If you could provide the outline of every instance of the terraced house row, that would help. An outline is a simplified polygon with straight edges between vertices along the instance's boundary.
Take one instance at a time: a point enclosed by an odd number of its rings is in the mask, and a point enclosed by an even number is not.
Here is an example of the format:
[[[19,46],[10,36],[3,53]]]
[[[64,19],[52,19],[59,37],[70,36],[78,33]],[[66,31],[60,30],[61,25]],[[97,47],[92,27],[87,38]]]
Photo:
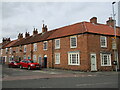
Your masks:
[[[25,32],[25,37],[23,37],[23,33],[19,33],[17,39],[11,41],[10,38],[3,38],[3,42],[1,43],[1,47],[0,52],[1,62],[5,61],[6,65],[10,60],[19,60],[19,61],[23,59],[31,59],[39,63],[45,68],[53,68],[68,69],[72,70],[89,71],[106,71],[106,70],[110,71],[115,70],[115,66],[113,63],[115,55],[116,55],[118,62],[117,69],[119,69],[120,59],[120,27],[116,26],[116,30],[117,36],[116,40],[117,44],[117,52],[118,53],[114,54],[114,47],[113,43],[114,39],[114,31],[113,27],[114,25],[114,21],[111,17],[110,19],[106,21],[106,24],[101,24],[97,22],[97,18],[96,17],[92,17],[89,22],[83,21],[85,22],[81,22],[71,25],[70,25],[52,30],[48,30],[47,26],[43,24],[42,31],[41,33],[38,33],[38,29],[34,28],[33,33],[33,35],[30,35],[29,32]]]

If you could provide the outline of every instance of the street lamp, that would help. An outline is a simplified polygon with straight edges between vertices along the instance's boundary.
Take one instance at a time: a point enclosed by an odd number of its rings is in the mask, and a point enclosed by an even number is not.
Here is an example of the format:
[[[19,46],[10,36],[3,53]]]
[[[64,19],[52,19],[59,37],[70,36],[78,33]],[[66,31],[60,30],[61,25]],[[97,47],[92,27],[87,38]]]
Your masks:
[[[118,64],[117,51],[117,47],[116,34],[116,23],[115,16],[116,14],[114,12],[114,4],[117,2],[112,2],[112,6],[113,14],[114,25],[113,29],[114,27],[114,46],[115,44],[114,53],[114,58],[117,63],[116,68],[116,73],[118,68]]]

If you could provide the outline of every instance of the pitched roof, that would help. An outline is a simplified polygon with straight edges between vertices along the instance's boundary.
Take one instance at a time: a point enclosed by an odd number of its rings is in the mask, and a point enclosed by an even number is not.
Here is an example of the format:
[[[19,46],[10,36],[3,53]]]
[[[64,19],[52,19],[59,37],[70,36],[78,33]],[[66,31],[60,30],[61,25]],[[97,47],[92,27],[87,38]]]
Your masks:
[[[11,46],[15,47],[13,46],[23,45],[27,44],[34,43],[47,40],[50,39],[52,39],[66,36],[78,34],[83,33],[89,32],[90,33],[94,33],[106,35],[114,35],[114,31],[113,27],[103,24],[95,24],[88,22],[82,22],[78,23],[70,25],[56,29],[48,31],[44,33],[40,33],[35,35],[29,36],[25,38],[15,40],[8,44],[6,47],[11,47]],[[120,27],[117,27],[116,32],[118,37],[119,35],[120,37]]]
[[[15,44],[18,40],[19,39],[15,40],[14,40],[6,44],[3,48],[7,48],[10,47]]]
[[[67,26],[57,29],[56,28],[54,32],[51,36],[50,34],[50,38],[49,36],[48,39],[60,37],[71,35],[82,33],[88,32],[93,33],[101,34],[108,35],[114,35],[114,31],[113,27],[107,25],[101,24],[93,24],[89,22],[82,22],[80,23],[79,23]],[[117,31],[117,36],[120,36],[120,33],[119,34],[118,31],[119,31],[120,32],[120,30],[118,30],[118,29],[118,27],[116,33]]]
[[[42,33],[34,35],[24,38],[21,39],[16,43],[12,46],[24,45],[26,44],[35,43],[40,41],[44,41],[47,40],[47,39],[53,32],[54,31],[49,31],[45,33]]]
[[[89,22],[85,22],[85,24],[87,31],[88,32],[100,34],[109,35],[114,35],[114,31],[113,27],[103,24],[93,24]],[[120,36],[120,34],[118,33],[120,30],[119,31],[117,27],[116,30],[117,37],[118,36]]]

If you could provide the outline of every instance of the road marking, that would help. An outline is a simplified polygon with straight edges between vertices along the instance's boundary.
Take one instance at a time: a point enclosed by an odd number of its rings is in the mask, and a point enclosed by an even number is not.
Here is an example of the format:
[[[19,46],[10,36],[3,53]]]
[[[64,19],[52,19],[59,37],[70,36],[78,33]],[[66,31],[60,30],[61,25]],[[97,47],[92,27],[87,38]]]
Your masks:
[[[79,86],[77,87],[82,86],[87,86],[94,85],[107,84],[114,84],[112,83],[116,84],[115,83],[117,84],[117,82],[105,82],[103,83],[99,83],[87,84],[78,84],[75,86]]]

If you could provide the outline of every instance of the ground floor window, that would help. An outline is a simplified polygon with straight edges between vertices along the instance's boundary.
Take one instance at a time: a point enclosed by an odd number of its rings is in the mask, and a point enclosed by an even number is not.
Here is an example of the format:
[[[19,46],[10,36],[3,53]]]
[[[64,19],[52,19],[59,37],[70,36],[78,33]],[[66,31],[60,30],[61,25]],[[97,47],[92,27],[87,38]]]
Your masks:
[[[60,64],[60,53],[55,53],[55,64]]]
[[[107,54],[103,53],[105,54],[101,53],[101,66],[111,66],[111,54]]]
[[[37,62],[37,58],[36,55],[33,55],[33,61],[36,62]]]
[[[69,52],[68,55],[68,65],[80,65],[80,63],[79,52]]]
[[[26,59],[26,55],[25,54],[23,58]]]

